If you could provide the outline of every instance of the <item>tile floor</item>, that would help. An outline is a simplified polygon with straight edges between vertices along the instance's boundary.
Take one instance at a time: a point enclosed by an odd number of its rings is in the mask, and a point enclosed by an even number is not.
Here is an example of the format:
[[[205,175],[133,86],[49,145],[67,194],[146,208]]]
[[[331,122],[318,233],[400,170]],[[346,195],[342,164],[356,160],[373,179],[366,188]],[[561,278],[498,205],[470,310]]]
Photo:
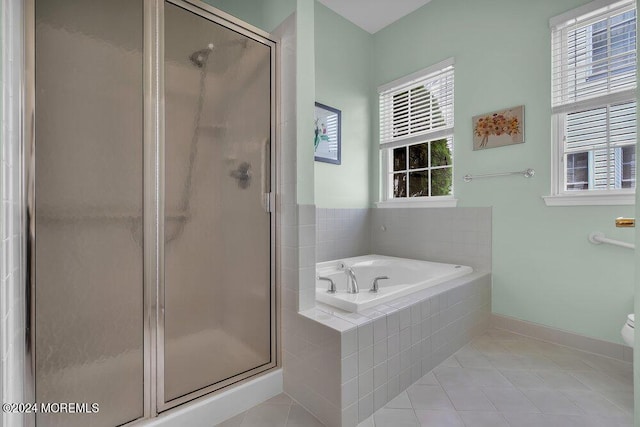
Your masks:
[[[633,385],[631,364],[528,338],[500,330],[492,329],[475,339],[362,423],[357,427],[398,427],[411,426],[452,427],[601,427],[633,426]],[[284,394],[255,407],[220,425],[224,427],[247,426],[276,427],[314,427],[323,425]]]
[[[289,397],[283,393],[268,400],[216,426],[217,427],[324,427],[321,423],[302,407],[295,402]]]

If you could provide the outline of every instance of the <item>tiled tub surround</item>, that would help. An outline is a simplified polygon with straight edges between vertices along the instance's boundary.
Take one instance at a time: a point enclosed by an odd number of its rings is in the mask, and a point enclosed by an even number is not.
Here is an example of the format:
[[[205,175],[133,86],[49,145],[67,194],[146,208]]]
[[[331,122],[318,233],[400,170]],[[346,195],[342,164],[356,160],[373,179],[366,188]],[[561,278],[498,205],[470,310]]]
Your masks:
[[[492,254],[491,238],[492,222],[491,208],[386,208],[372,210],[371,223],[371,253],[429,261],[467,265],[478,271],[491,270]]]
[[[491,248],[492,213],[491,208],[384,208],[362,209],[338,209],[316,208],[316,240],[317,262],[362,255],[373,253],[377,254],[447,263],[468,265],[478,270],[491,270]]]
[[[292,386],[304,400],[296,399],[328,427],[353,427],[394,398],[476,336],[487,329],[490,315],[491,277],[488,272],[475,272],[469,275],[450,281],[359,313],[350,313],[321,304],[300,314],[307,322],[300,322],[300,333],[305,330],[306,336],[298,336],[298,347],[289,349],[284,361],[295,376],[315,385],[315,393],[300,383]]]
[[[371,254],[371,229],[370,225],[371,209],[338,209],[316,208],[316,262],[322,262],[340,258]]]

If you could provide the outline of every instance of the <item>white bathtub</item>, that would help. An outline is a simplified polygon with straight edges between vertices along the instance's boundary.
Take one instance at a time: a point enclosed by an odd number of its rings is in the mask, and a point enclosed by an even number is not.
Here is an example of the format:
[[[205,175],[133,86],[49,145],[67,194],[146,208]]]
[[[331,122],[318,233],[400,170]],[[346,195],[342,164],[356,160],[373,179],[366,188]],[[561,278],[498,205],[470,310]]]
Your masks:
[[[471,273],[473,268],[466,266],[375,255],[362,256],[324,262],[316,263],[316,277],[327,277],[333,280],[338,291],[332,294],[327,292],[329,282],[316,279],[316,300],[335,307],[351,312],[358,312],[378,305]],[[360,292],[356,294],[350,294],[346,292],[347,278],[345,267],[351,267],[355,274]],[[380,276],[389,276],[388,280],[379,280],[379,289],[377,293],[369,292],[374,279]]]

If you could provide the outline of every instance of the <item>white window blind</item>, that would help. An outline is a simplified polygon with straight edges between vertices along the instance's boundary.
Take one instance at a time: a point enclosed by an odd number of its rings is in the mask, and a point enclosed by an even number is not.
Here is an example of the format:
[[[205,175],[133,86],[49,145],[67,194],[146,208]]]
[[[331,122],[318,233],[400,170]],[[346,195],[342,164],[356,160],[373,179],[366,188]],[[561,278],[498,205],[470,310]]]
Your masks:
[[[617,190],[635,187],[635,179],[630,177],[635,171],[636,113],[636,17],[635,0],[613,1],[597,0],[552,20],[552,111],[558,130],[556,134],[556,144],[558,148],[557,193],[579,190]]]
[[[552,60],[553,64],[552,85],[552,105],[554,113],[575,111],[604,103],[615,103],[633,97],[636,86],[636,31],[635,0],[625,0],[595,10],[589,13],[565,21],[552,24]]]
[[[443,137],[453,133],[454,117],[454,68],[452,59],[412,75],[398,81],[389,83],[379,89],[380,127],[380,142],[383,148],[388,148],[405,144]]]

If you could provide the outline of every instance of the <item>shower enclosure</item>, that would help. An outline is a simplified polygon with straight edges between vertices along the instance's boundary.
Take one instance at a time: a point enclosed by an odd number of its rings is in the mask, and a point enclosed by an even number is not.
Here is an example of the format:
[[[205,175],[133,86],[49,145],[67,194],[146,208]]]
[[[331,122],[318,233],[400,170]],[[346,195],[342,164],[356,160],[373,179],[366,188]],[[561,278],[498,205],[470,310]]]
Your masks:
[[[271,188],[274,181],[275,99],[275,43],[267,34],[197,1],[167,0],[31,0],[27,12],[27,110],[26,183],[28,226],[30,372],[35,402],[73,402],[89,404],[77,413],[39,413],[30,421],[39,426],[117,426],[147,418],[276,367],[275,230]]]

